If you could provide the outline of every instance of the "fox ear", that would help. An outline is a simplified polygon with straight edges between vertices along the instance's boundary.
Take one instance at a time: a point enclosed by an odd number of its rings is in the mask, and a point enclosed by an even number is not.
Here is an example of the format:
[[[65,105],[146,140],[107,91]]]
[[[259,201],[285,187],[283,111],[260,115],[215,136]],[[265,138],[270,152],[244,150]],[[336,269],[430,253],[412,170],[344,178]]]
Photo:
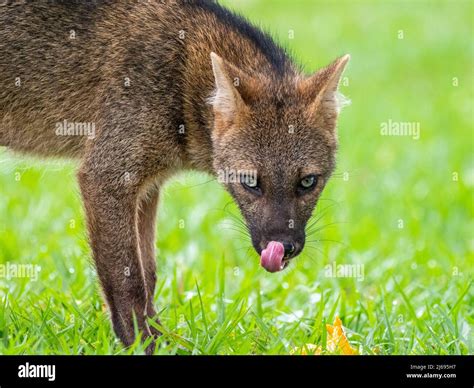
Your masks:
[[[345,68],[350,59],[350,55],[344,55],[336,60],[328,66],[318,71],[314,75],[303,81],[300,87],[304,95],[308,95],[311,100],[309,111],[312,116],[318,113],[322,113],[327,118],[332,119],[334,125],[338,114],[343,106],[348,104],[349,100],[345,99],[338,91],[339,83]]]
[[[213,107],[217,120],[221,120],[224,124],[228,125],[236,119],[237,115],[247,109],[244,99],[252,81],[247,75],[235,66],[225,61],[212,51],[211,58],[213,71],[215,82],[215,90],[214,95],[208,100]]]

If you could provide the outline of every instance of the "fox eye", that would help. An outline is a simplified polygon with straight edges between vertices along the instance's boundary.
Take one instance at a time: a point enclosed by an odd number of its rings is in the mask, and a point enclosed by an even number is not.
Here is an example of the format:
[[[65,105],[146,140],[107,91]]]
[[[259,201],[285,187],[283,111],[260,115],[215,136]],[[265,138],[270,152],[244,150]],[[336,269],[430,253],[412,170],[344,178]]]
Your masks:
[[[308,175],[301,180],[299,184],[298,190],[300,193],[304,193],[311,190],[316,186],[318,181],[318,177],[315,175]]]
[[[242,179],[241,183],[244,188],[248,191],[252,193],[260,196],[262,193],[261,189],[258,184],[258,179],[257,181],[256,177],[251,177],[247,176]]]

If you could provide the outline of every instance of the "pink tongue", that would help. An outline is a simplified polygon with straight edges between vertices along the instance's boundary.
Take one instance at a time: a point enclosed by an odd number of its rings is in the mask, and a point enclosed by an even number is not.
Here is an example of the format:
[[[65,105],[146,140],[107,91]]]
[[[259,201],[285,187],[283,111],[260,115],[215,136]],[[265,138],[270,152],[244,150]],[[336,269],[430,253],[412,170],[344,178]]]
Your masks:
[[[269,272],[277,272],[282,270],[283,261],[284,253],[284,248],[283,244],[279,242],[270,241],[267,246],[261,253],[261,265]]]

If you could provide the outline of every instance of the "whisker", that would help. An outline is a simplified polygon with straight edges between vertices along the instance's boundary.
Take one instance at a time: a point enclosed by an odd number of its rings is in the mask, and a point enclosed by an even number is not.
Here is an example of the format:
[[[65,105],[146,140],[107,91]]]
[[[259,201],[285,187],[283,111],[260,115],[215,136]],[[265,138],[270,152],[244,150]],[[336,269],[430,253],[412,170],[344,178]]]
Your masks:
[[[248,231],[248,228],[246,224],[242,222],[237,221],[239,220],[232,219],[232,220],[235,224],[237,226],[243,228],[243,229]]]
[[[329,239],[316,239],[314,240],[306,240],[306,243],[323,242],[332,242],[337,243],[343,245],[347,245],[341,241],[337,240]]]
[[[308,225],[307,224],[306,229],[310,229],[316,225],[325,217],[329,210],[329,207],[333,207],[331,205],[330,206],[324,209],[315,219],[311,220],[310,221]]]
[[[174,188],[169,190],[170,194],[171,193],[188,189],[190,189],[208,184],[214,181],[216,181],[216,178],[212,178],[212,179],[193,185],[180,184],[179,183],[180,187]]]
[[[308,246],[305,246],[305,248],[314,249],[316,250],[323,255],[324,255],[324,252],[319,248],[315,246],[310,245],[306,245]]]
[[[315,247],[311,246],[307,246],[301,255],[303,258],[305,257],[309,259],[314,262],[318,262],[316,261],[318,258],[320,253],[324,258],[324,253],[319,249]],[[317,254],[315,255],[310,255],[306,248],[312,249],[316,251]]]
[[[309,228],[308,227],[306,231],[308,235],[323,230],[321,229],[327,228],[331,226],[342,224],[348,224],[348,222],[334,222],[320,226],[317,228],[315,229]]]
[[[236,251],[240,251],[244,249],[248,250],[246,252],[247,255],[248,253],[248,251],[254,247],[250,246],[242,246],[244,247],[237,248]]]
[[[244,231],[234,227],[230,226],[223,225],[223,227],[224,229],[233,231],[240,234],[241,235],[245,237],[249,237],[249,235]]]
[[[308,227],[310,227],[314,225],[318,222],[326,215],[330,208],[334,207],[334,206],[338,205],[336,202],[325,207],[324,209],[320,210],[317,218],[311,221]]]

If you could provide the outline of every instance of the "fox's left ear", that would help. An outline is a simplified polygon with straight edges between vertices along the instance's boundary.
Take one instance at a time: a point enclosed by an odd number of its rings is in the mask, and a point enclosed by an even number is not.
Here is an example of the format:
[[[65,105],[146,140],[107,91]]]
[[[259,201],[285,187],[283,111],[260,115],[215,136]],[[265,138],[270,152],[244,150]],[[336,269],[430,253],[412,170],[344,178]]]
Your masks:
[[[302,81],[299,86],[302,93],[310,99],[309,113],[312,115],[321,114],[325,117],[327,125],[334,125],[341,107],[347,104],[348,100],[338,93],[339,83],[345,68],[350,59],[350,55],[344,55],[336,60],[328,66],[320,70],[310,77]]]

